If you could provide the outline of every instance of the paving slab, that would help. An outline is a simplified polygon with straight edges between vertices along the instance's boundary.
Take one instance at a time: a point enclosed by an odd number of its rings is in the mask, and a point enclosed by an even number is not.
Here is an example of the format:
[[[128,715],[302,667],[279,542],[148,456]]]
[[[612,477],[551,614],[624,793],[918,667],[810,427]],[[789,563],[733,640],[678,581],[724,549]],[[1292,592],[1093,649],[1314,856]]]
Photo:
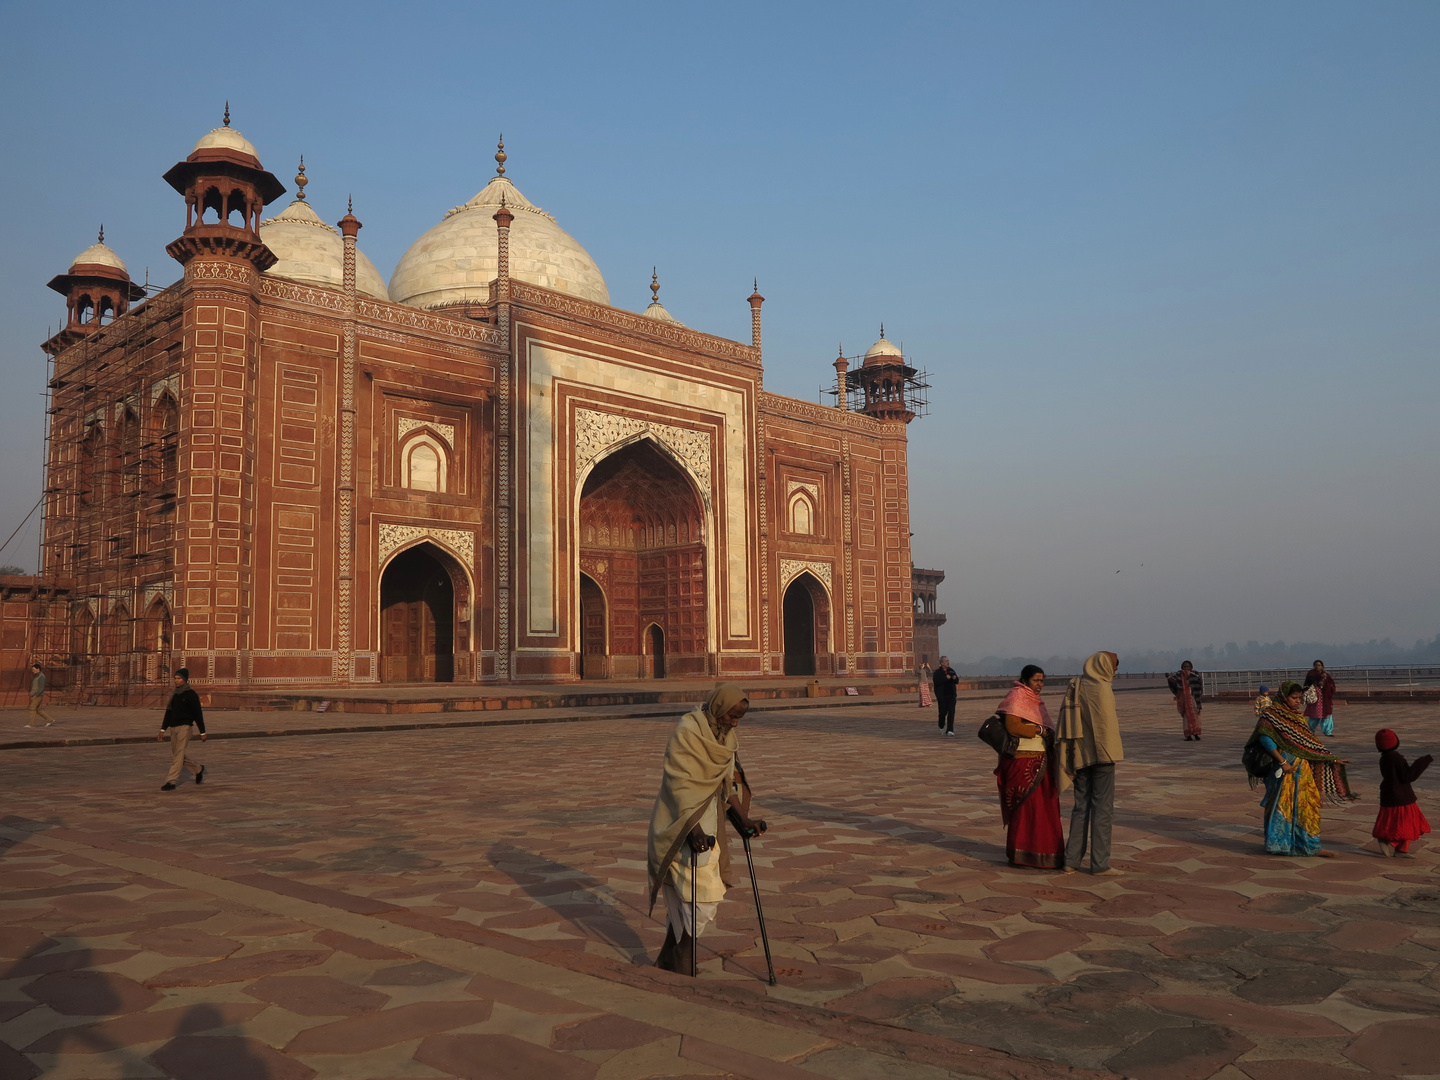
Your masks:
[[[742,725],[742,756],[770,831],[754,847],[779,986],[769,988],[749,887],[731,890],[693,980],[650,965],[665,932],[644,901],[644,833],[673,714],[587,717],[590,723],[467,725],[464,713],[444,713],[447,726],[210,741],[199,747],[207,783],[158,792],[169,748],[132,743],[17,747],[0,752],[0,1075],[12,1076],[571,1077],[913,1078],[1139,1077],[1143,1080],[1339,1080],[1430,1072],[1440,1013],[1440,861],[1425,842],[1411,861],[1382,860],[1369,837],[1378,782],[1373,729],[1392,726],[1413,754],[1440,743],[1440,710],[1431,704],[1371,705],[1339,714],[1333,748],[1348,757],[1361,802],[1323,811],[1328,860],[1267,857],[1259,844],[1260,809],[1237,760],[1252,719],[1245,705],[1210,704],[1201,743],[1183,742],[1168,694],[1137,690],[1118,699],[1128,758],[1117,773],[1116,879],[1017,869],[1005,865],[991,752],[972,735],[998,695],[962,699],[955,739],[939,736],[931,713],[904,701],[754,710]],[[223,713],[216,726],[249,730],[302,731],[315,715]],[[1440,776],[1425,775],[1416,790],[1435,815]],[[139,716],[83,719],[94,724],[152,723]]]

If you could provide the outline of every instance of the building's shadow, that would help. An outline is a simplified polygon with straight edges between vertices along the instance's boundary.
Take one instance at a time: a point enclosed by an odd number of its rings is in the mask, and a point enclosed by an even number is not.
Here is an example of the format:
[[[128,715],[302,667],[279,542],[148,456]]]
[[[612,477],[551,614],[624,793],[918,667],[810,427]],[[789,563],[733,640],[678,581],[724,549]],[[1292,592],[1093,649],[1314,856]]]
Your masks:
[[[519,888],[535,902],[554,911],[583,936],[603,943],[627,955],[634,961],[644,961],[648,955],[646,947],[632,922],[644,914],[617,902],[605,886],[578,869],[508,843],[495,843],[486,851],[490,862],[498,870],[511,876]]]

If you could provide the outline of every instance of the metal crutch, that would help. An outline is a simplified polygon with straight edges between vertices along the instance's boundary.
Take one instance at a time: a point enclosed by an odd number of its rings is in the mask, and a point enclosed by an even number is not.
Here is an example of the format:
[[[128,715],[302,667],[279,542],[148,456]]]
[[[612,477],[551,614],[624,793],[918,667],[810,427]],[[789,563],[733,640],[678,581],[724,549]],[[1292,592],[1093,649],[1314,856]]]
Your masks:
[[[741,836],[747,858],[747,862],[752,883],[752,891],[756,905],[758,921],[767,964],[769,985],[776,986],[777,982],[767,933],[750,844],[750,836],[742,829]]]
[[[690,927],[691,945],[691,975],[698,978],[698,935],[696,891],[697,887],[698,867],[697,862],[698,856],[692,846],[690,861],[690,875],[691,879],[690,900],[690,907],[691,921]]]

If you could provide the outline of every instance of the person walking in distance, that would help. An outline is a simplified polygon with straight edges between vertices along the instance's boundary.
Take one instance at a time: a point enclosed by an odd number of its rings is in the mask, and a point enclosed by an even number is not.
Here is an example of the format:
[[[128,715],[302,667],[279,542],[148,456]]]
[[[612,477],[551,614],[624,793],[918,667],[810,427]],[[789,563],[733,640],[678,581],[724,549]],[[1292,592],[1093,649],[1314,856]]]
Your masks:
[[[1119,659],[1114,652],[1098,652],[1087,659],[1081,676],[1071,680],[1060,711],[1057,729],[1063,774],[1061,787],[1073,784],[1075,792],[1069,835],[1064,856],[1065,873],[1076,872],[1089,846],[1091,874],[1118,877],[1123,871],[1109,867],[1114,803],[1115,763],[1124,760],[1112,683]]]
[[[43,699],[47,685],[47,680],[39,663],[32,663],[31,668],[32,679],[30,687],[28,712],[29,717],[25,728],[49,727],[54,723],[53,717],[43,709]],[[44,725],[39,725],[36,721],[43,717],[45,721]]]
[[[1182,663],[1180,670],[1167,676],[1167,683],[1174,698],[1177,711],[1182,719],[1182,731],[1185,741],[1199,741],[1201,737],[1201,717],[1203,684],[1201,676],[1195,672],[1191,661],[1187,660]]]
[[[959,676],[951,668],[948,657],[942,656],[933,676],[933,684],[935,699],[938,710],[938,726],[945,735],[953,737],[953,732]]]
[[[190,757],[187,750],[193,731],[197,727],[202,743],[207,738],[200,696],[189,685],[189,670],[181,667],[174,672],[175,690],[168,704],[157,739],[163,741],[168,731],[171,742],[171,764],[162,791],[174,790],[183,769],[190,769],[197,785],[204,782],[205,768]]]

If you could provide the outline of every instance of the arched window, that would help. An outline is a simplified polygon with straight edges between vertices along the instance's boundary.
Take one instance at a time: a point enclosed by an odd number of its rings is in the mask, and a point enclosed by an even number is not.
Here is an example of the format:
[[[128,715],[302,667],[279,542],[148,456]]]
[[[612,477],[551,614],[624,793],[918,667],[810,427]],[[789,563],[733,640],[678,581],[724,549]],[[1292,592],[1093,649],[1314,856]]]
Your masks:
[[[152,407],[150,414],[150,429],[146,445],[151,485],[160,488],[162,492],[172,492],[177,470],[179,415],[178,405],[174,397],[167,391],[161,394]]]
[[[402,486],[413,490],[445,492],[447,488],[448,456],[446,447],[431,435],[420,432],[402,445]]]
[[[233,227],[242,228],[249,227],[248,205],[244,192],[236,188],[230,192],[226,202],[226,219],[225,223]]]
[[[81,324],[89,323],[94,315],[94,302],[89,294],[83,294],[76,300],[75,313],[75,322]]]
[[[202,198],[201,207],[201,216],[200,220],[202,224],[221,223],[224,211],[223,198],[218,188],[211,187],[206,190]]]
[[[799,534],[814,534],[814,508],[808,496],[802,492],[798,492],[790,499],[789,510],[789,531]]]

